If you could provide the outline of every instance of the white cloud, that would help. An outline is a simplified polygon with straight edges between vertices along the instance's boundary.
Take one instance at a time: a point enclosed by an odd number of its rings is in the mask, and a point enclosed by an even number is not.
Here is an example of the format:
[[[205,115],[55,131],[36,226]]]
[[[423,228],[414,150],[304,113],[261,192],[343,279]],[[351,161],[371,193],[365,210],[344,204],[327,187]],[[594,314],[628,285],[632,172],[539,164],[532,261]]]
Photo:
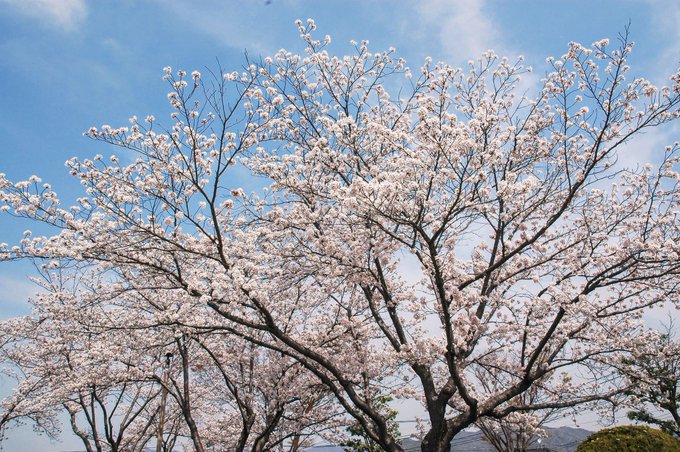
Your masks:
[[[636,136],[631,140],[625,143],[618,151],[618,168],[636,169],[647,163],[659,164],[663,157],[665,147],[677,140],[679,126],[671,125],[667,125],[662,127],[656,128],[646,129],[645,132]]]
[[[658,48],[655,65],[652,75],[657,75],[651,77],[653,82],[659,84],[669,84],[668,77],[677,70],[680,59],[680,52],[677,43],[680,42],[680,27],[677,26],[680,22],[680,3],[668,2],[660,0],[648,0],[649,7],[652,12],[653,21],[656,28],[663,35],[668,37]]]
[[[222,45],[243,51],[247,50],[256,54],[274,50],[271,46],[273,30],[263,31],[259,25],[262,20],[263,9],[265,5],[264,1],[241,2],[208,0],[202,3],[200,8],[193,0],[155,0],[164,8],[170,11],[185,26],[193,28],[194,32],[207,35]],[[291,22],[290,31],[296,30]]]
[[[0,4],[9,5],[22,14],[37,19],[43,23],[49,25],[68,31],[73,30],[87,15],[87,7],[86,0],[0,0]]]
[[[506,53],[500,41],[501,37],[498,29],[485,11],[485,0],[428,0],[416,3],[416,12],[428,28],[438,29],[439,44],[451,62],[461,60],[475,59],[483,52],[489,49],[493,49],[499,53]]]
[[[634,68],[636,75],[642,75],[658,85],[669,85],[669,77],[677,70],[680,59],[680,52],[677,45],[680,40],[680,27],[677,26],[680,21],[680,3],[669,2],[662,0],[647,0],[647,4],[650,9],[652,22],[658,34],[669,37],[658,43],[658,47],[651,57],[651,64],[645,67],[638,66]],[[658,165],[663,158],[665,147],[674,143],[680,135],[680,125],[676,123],[660,127],[649,128],[621,146],[618,152],[618,168],[636,169],[647,163]],[[632,37],[636,35],[635,23],[633,20]]]
[[[19,277],[0,275],[0,319],[18,315],[24,315],[30,313],[30,307],[27,300],[40,290],[40,287],[33,283],[25,277]]]

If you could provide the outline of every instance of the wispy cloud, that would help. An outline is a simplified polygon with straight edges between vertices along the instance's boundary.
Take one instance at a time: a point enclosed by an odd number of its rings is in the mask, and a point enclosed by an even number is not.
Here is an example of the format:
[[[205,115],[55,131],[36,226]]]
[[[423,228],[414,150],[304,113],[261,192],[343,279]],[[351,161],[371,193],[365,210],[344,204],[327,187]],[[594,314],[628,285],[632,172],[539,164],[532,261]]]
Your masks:
[[[29,298],[39,291],[39,287],[24,277],[13,277],[0,275],[0,318],[3,318],[15,315],[26,314],[30,312],[30,308],[27,302]]]
[[[508,45],[508,39],[501,24],[489,11],[489,6],[487,0],[424,0],[414,3],[413,8],[418,21],[420,32],[417,38],[431,48],[433,39],[438,40],[434,44],[439,46],[441,59],[451,65],[466,67],[466,61],[479,59],[482,53],[492,50],[501,57],[508,57],[511,63],[515,63],[517,58],[523,53]],[[516,85],[516,94],[531,97],[537,94],[540,83],[539,72],[524,73]],[[527,61],[528,66],[535,65],[538,61]]]
[[[193,29],[194,33],[206,35],[215,40],[218,44],[240,50],[247,50],[257,53],[263,53],[267,51],[272,40],[270,35],[274,33],[274,30],[263,31],[259,24],[265,20],[262,16],[266,13],[264,1],[239,2],[206,0],[199,9],[194,1],[188,0],[155,0],[175,16],[176,20]]]
[[[659,85],[668,85],[670,76],[677,70],[680,64],[680,50],[677,45],[680,40],[680,29],[677,25],[680,21],[680,3],[668,2],[661,0],[646,0],[653,20],[657,34],[669,37],[659,44],[653,55],[651,64],[645,68],[639,67],[635,68],[637,72]],[[622,146],[618,154],[619,167],[634,169],[649,162],[658,165],[663,157],[665,147],[677,141],[677,137],[680,136],[680,125],[675,123],[662,127],[647,129],[647,130]],[[633,36],[638,34],[635,30],[633,22]]]
[[[426,0],[416,3],[415,9],[421,20],[428,28],[437,30],[439,44],[448,59],[460,61],[478,57],[481,53],[489,49],[493,49],[500,53],[505,51],[501,44],[501,34],[489,15],[485,10],[485,0]]]
[[[656,83],[663,84],[668,84],[668,78],[678,67],[680,63],[680,49],[677,44],[680,40],[680,27],[677,26],[680,22],[680,3],[668,2],[657,0],[648,0],[648,2],[656,29],[663,35],[668,37],[664,45],[660,45],[658,49],[654,73],[658,75],[657,79],[652,80]]]
[[[0,5],[8,5],[21,14],[34,18],[46,25],[51,26],[67,31],[74,30],[79,23],[86,18],[88,12],[86,0],[0,0]]]

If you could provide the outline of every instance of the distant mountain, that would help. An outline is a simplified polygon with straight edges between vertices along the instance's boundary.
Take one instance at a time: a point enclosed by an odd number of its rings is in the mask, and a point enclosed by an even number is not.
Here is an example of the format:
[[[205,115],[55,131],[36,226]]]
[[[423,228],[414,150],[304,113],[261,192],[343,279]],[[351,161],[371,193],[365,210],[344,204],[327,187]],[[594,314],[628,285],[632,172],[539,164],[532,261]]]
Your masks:
[[[563,427],[545,427],[547,437],[541,439],[541,443],[534,443],[532,451],[569,452],[574,452],[577,446],[593,432],[579,428]],[[483,440],[480,431],[463,431],[455,437],[451,447],[451,452],[495,452],[495,449]],[[410,452],[420,451],[420,441],[409,438],[406,438],[402,441],[405,451]],[[342,452],[343,448],[336,446],[318,446],[307,449],[307,452]]]
[[[584,429],[567,427],[561,427],[553,428],[547,427],[545,430],[549,437],[542,439],[542,445],[551,450],[557,452],[571,452],[575,451],[577,446],[593,433],[593,432]]]

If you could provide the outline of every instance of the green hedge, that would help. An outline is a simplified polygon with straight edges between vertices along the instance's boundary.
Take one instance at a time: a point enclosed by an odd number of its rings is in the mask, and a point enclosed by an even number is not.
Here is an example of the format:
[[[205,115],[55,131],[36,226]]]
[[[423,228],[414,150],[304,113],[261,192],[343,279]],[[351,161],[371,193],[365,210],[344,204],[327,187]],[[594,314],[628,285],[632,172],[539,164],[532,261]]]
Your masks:
[[[577,447],[576,452],[680,452],[680,442],[672,436],[663,431],[645,426],[620,426],[601,430],[591,435],[582,443]]]

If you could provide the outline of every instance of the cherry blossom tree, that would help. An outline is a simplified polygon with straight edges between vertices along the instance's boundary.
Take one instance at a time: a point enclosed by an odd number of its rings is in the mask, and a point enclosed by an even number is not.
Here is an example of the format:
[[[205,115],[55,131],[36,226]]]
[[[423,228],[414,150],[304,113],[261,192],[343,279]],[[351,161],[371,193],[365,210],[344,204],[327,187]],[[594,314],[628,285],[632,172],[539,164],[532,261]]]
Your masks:
[[[55,419],[55,411],[46,407],[36,405],[28,406],[23,401],[29,398],[39,400],[43,395],[43,382],[38,380],[31,384],[24,382],[24,377],[18,368],[1,368],[3,376],[11,379],[21,386],[0,402],[0,446],[6,437],[7,431],[14,427],[27,423],[31,424],[36,432],[44,434],[53,439],[59,436],[59,424]],[[8,359],[4,350],[11,338],[3,334],[3,352],[2,363]]]
[[[197,330],[182,324],[176,317],[174,322],[167,322],[167,310],[177,311],[178,298],[157,288],[135,291],[117,278],[111,283],[111,272],[77,266],[72,268],[53,262],[43,266],[42,292],[33,301],[35,315],[0,322],[4,342],[0,350],[8,371],[17,374],[18,388],[4,403],[3,424],[15,419],[25,419],[55,437],[59,428],[46,423],[61,411],[67,414],[72,431],[80,438],[88,451],[140,450],[155,440],[158,450],[172,451],[175,445],[190,441],[194,450],[271,450],[286,445],[293,449],[308,445],[308,437],[321,433],[331,425],[338,412],[320,387],[304,388],[307,381],[299,366],[284,356],[273,356],[265,350],[255,350],[253,345],[221,333],[211,338],[209,328]],[[201,316],[198,308],[192,315]]]
[[[15,414],[42,412],[54,420],[60,412],[65,413],[74,434],[81,439],[86,450],[95,451],[140,450],[154,437],[160,387],[151,376],[160,362],[156,352],[144,338],[150,332],[120,327],[113,329],[104,328],[103,318],[117,317],[112,305],[106,310],[107,293],[96,290],[102,287],[102,277],[89,278],[92,269],[76,266],[75,270],[61,266],[56,261],[43,265],[40,282],[43,291],[32,299],[33,315],[0,322],[0,329],[5,340],[0,348],[7,371],[18,374],[18,385],[10,400],[15,400],[14,409]],[[169,444],[173,444],[179,430],[172,428],[168,437]]]
[[[165,323],[211,332],[211,342],[224,334],[291,361],[311,382],[303,387],[319,385],[384,450],[402,450],[385,414],[371,403],[379,393],[421,400],[428,417],[421,448],[428,451],[447,451],[454,435],[483,418],[497,418],[606,400],[626,389],[609,364],[620,362],[623,351],[636,345],[643,310],[662,300],[679,303],[678,143],[658,151],[655,165],[622,169],[616,156],[638,134],[677,119],[680,102],[680,72],[671,76],[671,87],[657,87],[646,79],[632,77],[626,59],[633,47],[624,33],[616,46],[604,39],[588,47],[572,42],[563,57],[547,59],[550,70],[537,84],[535,97],[523,96],[516,84],[530,69],[489,52],[463,70],[429,60],[414,72],[393,51],[370,53],[367,42],[356,43],[350,56],[331,56],[330,38],[314,39],[314,21],[297,24],[306,47],[302,55],[283,50],[260,61],[247,61],[242,71],[208,76],[165,68],[173,124],[166,129],[152,116],[125,127],[90,128],[86,136],[123,149],[120,157],[69,160],[68,167],[86,191],[73,207],[62,207],[54,190],[36,177],[15,184],[0,176],[0,209],[59,229],[51,237],[26,236],[19,245],[2,249],[3,258],[69,259],[114,270],[127,291],[148,298],[148,291],[174,295],[173,309],[157,308]],[[549,388],[551,396],[536,403],[514,403],[536,384]],[[240,187],[249,176],[259,183],[250,193]]]
[[[551,408],[542,410],[520,410],[503,418],[485,417],[479,419],[475,424],[481,432],[485,440],[500,452],[520,452],[527,451],[540,438],[545,435],[543,426],[565,413],[566,408]],[[514,406],[520,407],[533,406],[544,403],[549,403],[557,396],[552,391],[552,387],[548,385],[543,385],[541,381],[535,381],[533,386],[510,402]],[[493,374],[479,377],[479,381],[487,392],[496,392],[504,386],[504,381],[497,382]]]
[[[86,451],[119,450],[140,450],[153,436],[153,425],[157,406],[154,402],[159,394],[159,387],[145,379],[132,377],[136,368],[124,357],[134,350],[121,350],[115,345],[126,343],[112,336],[106,337],[117,342],[99,342],[97,335],[93,330],[80,335],[78,329],[83,328],[72,321],[62,322],[57,318],[32,318],[28,317],[2,322],[1,329],[7,340],[3,346],[3,362],[9,365],[8,370],[20,374],[18,386],[9,399],[13,403],[12,410],[6,410],[22,417],[35,412],[56,420],[58,412],[65,412],[75,435],[81,439]],[[7,400],[2,404],[7,406]]]

